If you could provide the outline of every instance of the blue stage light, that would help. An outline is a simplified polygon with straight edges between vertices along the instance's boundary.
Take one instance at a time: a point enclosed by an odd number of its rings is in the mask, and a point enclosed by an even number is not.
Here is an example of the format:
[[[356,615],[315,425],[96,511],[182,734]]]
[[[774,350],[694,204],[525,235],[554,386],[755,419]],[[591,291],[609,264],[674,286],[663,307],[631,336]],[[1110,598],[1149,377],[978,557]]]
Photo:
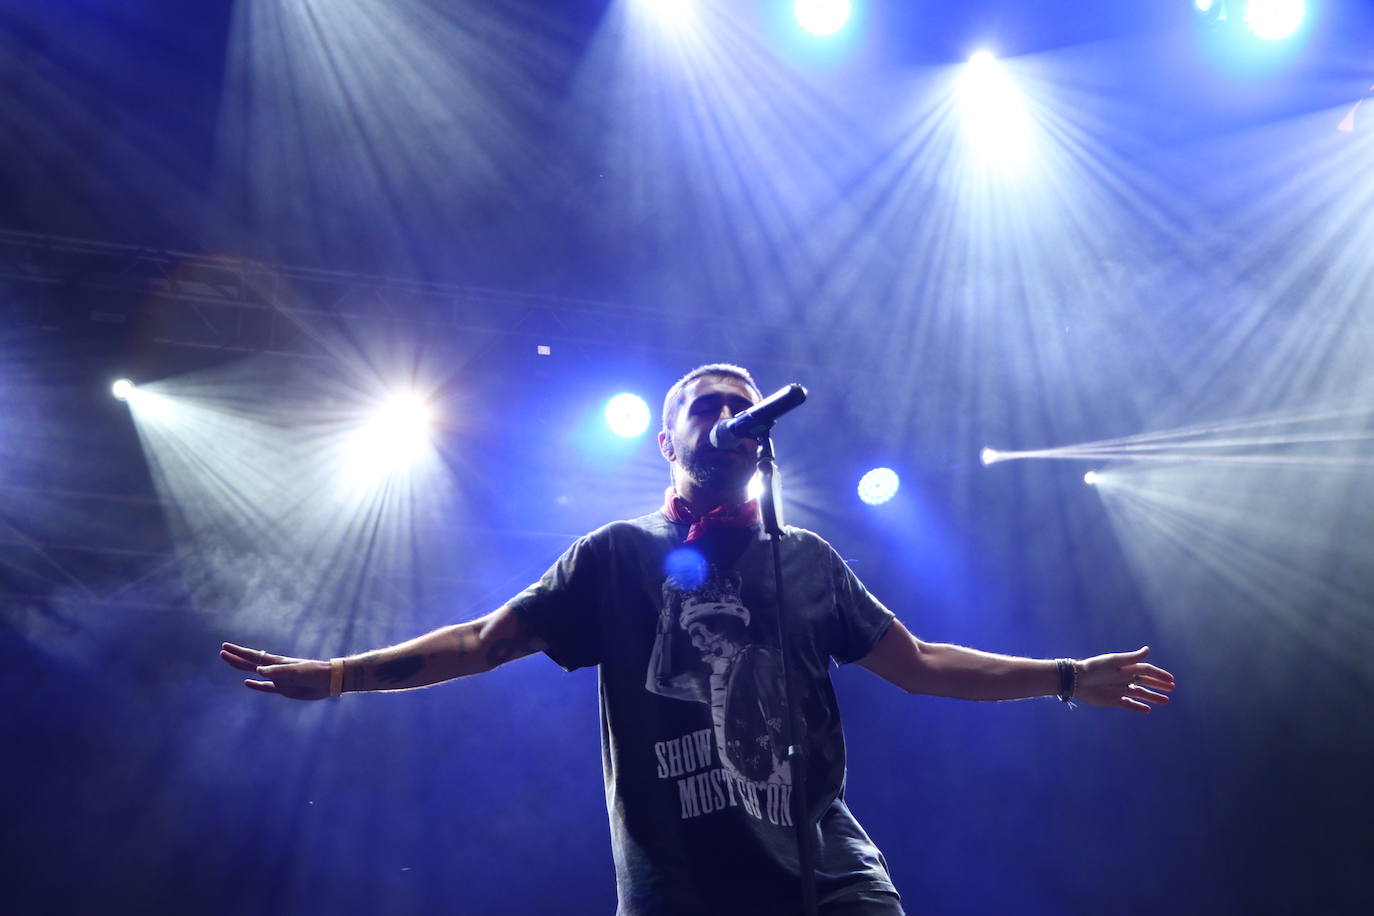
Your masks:
[[[1305,16],[1306,8],[1304,0],[1248,0],[1245,6],[1243,17],[1248,29],[1262,40],[1272,41],[1288,38],[1300,27]]]
[[[1258,77],[1292,63],[1303,50],[1308,29],[1305,19],[1309,4],[1301,0],[1212,0],[1209,4],[1194,2],[1200,20],[1206,23],[1205,40],[1208,48],[1218,64],[1239,76]]]
[[[651,416],[649,406],[642,398],[630,393],[623,393],[612,397],[605,407],[605,419],[607,424],[616,435],[627,438],[639,436],[648,428]]]
[[[827,36],[836,33],[846,25],[852,12],[851,0],[795,0],[793,8],[797,21],[806,32],[818,36]]]
[[[898,475],[892,470],[884,467],[871,470],[861,477],[858,487],[858,494],[865,503],[872,505],[878,505],[886,502],[894,497],[899,488],[900,482]]]

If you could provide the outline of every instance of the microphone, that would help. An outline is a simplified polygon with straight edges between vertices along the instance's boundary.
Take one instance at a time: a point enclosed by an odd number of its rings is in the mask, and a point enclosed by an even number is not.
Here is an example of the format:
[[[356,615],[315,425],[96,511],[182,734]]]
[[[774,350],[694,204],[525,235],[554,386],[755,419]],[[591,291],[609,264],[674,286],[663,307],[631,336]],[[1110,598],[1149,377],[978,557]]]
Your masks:
[[[803,403],[807,396],[806,388],[794,382],[732,418],[719,420],[711,430],[709,437],[712,446],[725,450],[733,450],[742,438],[755,439],[765,434],[780,417]]]

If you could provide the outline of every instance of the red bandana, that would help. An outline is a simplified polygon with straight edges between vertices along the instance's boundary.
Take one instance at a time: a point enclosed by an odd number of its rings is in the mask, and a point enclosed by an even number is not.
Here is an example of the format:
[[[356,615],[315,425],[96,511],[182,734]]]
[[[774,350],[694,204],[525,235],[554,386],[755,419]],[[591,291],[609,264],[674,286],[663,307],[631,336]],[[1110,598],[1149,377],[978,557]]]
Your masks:
[[[680,523],[691,523],[685,542],[689,543],[701,538],[713,528],[745,528],[754,526],[760,522],[759,504],[755,499],[736,506],[719,506],[702,515],[698,513],[670,486],[665,493],[665,504],[662,510],[665,516],[672,521]]]

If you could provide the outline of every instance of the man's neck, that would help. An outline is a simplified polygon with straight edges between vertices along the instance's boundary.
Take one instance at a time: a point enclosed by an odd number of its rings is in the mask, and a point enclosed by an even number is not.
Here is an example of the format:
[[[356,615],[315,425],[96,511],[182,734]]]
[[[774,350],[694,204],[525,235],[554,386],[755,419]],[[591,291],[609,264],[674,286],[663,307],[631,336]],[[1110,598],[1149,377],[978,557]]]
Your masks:
[[[675,484],[676,493],[700,516],[720,506],[737,506],[748,502],[746,490],[742,488],[735,492],[721,492],[702,488],[687,480],[678,480]]]

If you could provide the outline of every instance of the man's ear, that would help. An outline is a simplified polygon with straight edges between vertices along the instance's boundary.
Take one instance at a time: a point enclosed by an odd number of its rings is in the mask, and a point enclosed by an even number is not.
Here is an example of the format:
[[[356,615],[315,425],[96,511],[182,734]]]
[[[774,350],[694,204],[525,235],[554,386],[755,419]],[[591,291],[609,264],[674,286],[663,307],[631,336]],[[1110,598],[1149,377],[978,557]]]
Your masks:
[[[675,451],[672,440],[671,433],[665,430],[658,433],[658,443],[661,454],[671,463],[675,458]]]

